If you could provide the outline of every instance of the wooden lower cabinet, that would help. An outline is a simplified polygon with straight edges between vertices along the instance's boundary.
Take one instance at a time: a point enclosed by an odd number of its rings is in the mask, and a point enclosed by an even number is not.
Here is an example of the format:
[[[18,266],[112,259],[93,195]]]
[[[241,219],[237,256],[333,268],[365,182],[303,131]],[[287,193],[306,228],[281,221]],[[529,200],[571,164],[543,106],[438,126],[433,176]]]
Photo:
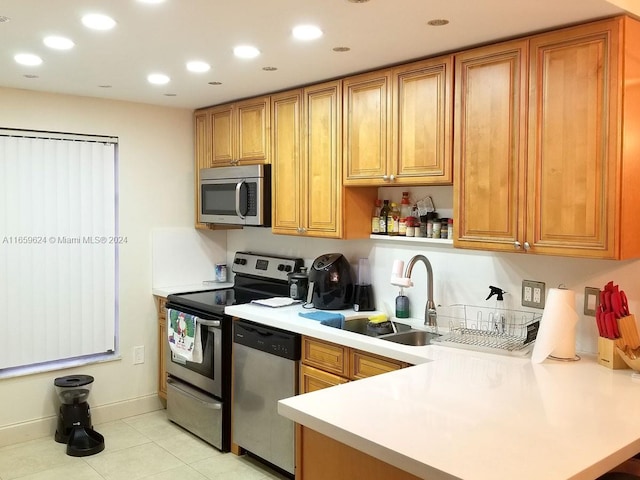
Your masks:
[[[158,353],[158,396],[165,400],[166,400],[167,390],[167,378],[165,362],[167,343],[167,326],[166,311],[165,307],[166,303],[166,298],[162,297],[155,297],[157,307],[158,323]]]
[[[296,480],[332,479],[331,480],[362,478],[368,480],[387,479],[410,480],[416,477],[298,424],[296,424]],[[409,366],[407,363],[314,338],[303,336],[300,372],[299,393],[308,393],[360,379],[400,369]]]
[[[298,443],[303,461],[299,467],[296,476],[296,480],[351,480],[356,479],[379,480],[416,480],[420,478],[349,446],[339,442],[306,427],[299,427],[298,432],[300,438]]]

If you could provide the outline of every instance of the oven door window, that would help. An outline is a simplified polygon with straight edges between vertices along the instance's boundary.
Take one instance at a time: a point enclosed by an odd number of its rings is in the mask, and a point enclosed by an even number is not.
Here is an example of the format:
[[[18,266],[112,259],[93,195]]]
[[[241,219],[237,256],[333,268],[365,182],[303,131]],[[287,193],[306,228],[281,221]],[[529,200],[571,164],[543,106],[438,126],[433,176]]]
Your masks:
[[[257,183],[254,181],[246,181],[237,183],[234,181],[230,183],[206,183],[201,185],[201,203],[202,213],[206,215],[245,216],[256,216],[257,212]]]

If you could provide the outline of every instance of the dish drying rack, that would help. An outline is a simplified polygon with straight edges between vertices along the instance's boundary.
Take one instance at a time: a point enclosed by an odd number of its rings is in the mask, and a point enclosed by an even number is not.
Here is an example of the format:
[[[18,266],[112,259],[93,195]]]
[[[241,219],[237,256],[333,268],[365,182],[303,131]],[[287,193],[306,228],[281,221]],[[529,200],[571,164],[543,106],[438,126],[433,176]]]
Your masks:
[[[432,341],[448,346],[500,353],[523,355],[528,353],[537,335],[542,316],[540,313],[514,310],[467,305],[453,305],[438,308],[438,322],[441,327],[448,327],[450,331]]]

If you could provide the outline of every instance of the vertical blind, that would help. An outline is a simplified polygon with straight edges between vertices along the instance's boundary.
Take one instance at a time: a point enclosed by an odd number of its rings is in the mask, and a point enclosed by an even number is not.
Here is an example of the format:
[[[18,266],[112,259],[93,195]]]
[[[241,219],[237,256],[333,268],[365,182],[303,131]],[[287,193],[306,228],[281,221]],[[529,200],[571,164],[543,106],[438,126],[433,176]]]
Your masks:
[[[117,316],[117,263],[119,243],[117,221],[117,138],[100,137],[6,130],[0,129],[0,325],[3,333],[0,337],[0,370],[115,351]]]

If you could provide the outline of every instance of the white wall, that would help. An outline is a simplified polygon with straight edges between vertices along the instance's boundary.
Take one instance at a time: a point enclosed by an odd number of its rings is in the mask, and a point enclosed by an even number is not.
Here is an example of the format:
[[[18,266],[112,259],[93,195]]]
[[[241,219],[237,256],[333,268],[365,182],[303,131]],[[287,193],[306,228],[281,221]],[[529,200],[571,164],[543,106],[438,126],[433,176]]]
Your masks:
[[[597,353],[597,330],[594,317],[583,316],[584,286],[602,288],[610,279],[619,284],[628,293],[630,310],[635,313],[640,305],[640,260],[628,261],[589,260],[526,254],[495,253],[455,249],[451,246],[426,244],[422,245],[411,244],[401,245],[395,243],[369,239],[346,241],[291,237],[271,234],[268,229],[246,228],[242,231],[228,232],[228,248],[301,257],[305,259],[305,265],[310,266],[315,258],[324,253],[336,252],[343,253],[354,267],[354,273],[359,258],[369,257],[375,294],[378,309],[386,308],[393,314],[395,307],[395,298],[399,289],[389,283],[393,261],[399,259],[407,263],[414,254],[423,254],[430,260],[434,274],[434,300],[437,305],[466,304],[482,306],[494,306],[495,296],[490,302],[484,301],[489,292],[489,285],[499,286],[509,293],[505,298],[505,307],[526,310],[537,311],[521,307],[521,283],[523,279],[535,280],[545,282],[547,290],[563,284],[576,292],[577,309],[580,319],[577,328],[577,351]],[[409,298],[412,317],[423,318],[426,301],[426,270],[422,264],[416,264],[412,276],[415,286],[404,291]],[[228,251],[229,262],[233,257],[234,251]]]
[[[157,319],[151,291],[151,230],[157,227],[193,227],[193,132],[191,111],[138,104],[0,88],[0,127],[119,136],[120,232],[129,240],[120,250],[120,360],[73,369],[0,380],[0,394],[4,408],[0,409],[0,445],[21,440],[20,435],[31,436],[48,433],[55,420],[55,399],[53,381],[55,377],[76,373],[92,374],[95,378],[90,402],[95,423],[161,407],[157,394]],[[145,364],[133,365],[133,346],[145,346]]]

